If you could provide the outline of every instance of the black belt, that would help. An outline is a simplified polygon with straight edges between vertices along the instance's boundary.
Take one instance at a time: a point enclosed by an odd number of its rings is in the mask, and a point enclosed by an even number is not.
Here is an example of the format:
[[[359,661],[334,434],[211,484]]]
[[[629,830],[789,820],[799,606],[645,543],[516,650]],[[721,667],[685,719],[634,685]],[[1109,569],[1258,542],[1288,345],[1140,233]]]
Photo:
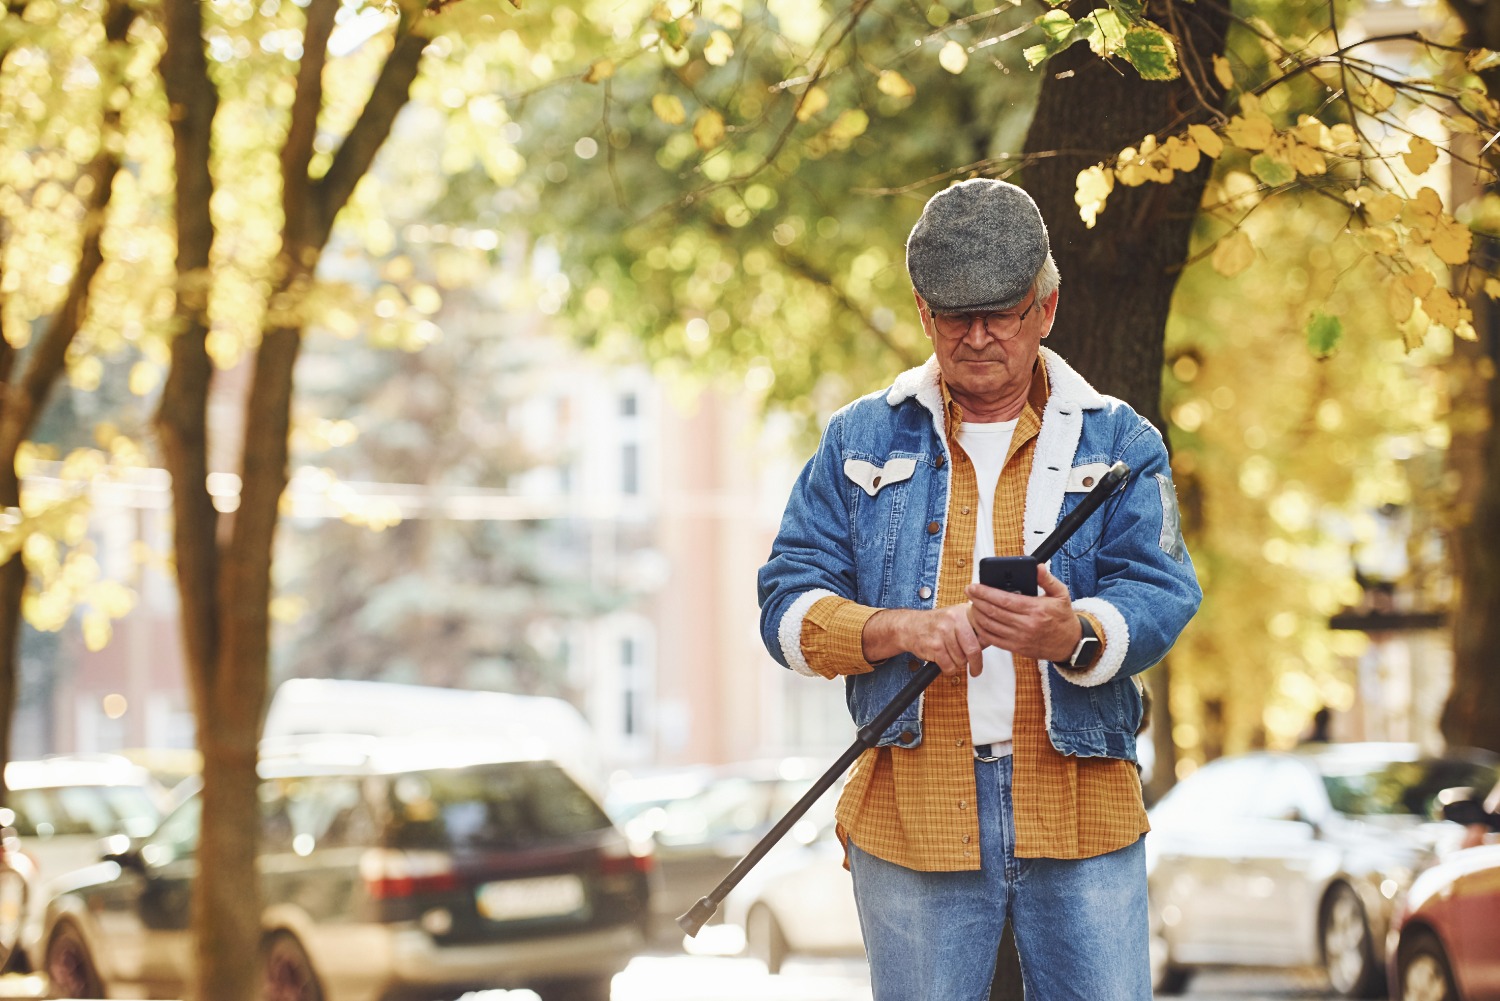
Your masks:
[[[1000,742],[974,745],[974,756],[980,760],[988,762],[997,760],[1002,757],[1010,756],[1013,752],[1013,742],[1008,740]]]

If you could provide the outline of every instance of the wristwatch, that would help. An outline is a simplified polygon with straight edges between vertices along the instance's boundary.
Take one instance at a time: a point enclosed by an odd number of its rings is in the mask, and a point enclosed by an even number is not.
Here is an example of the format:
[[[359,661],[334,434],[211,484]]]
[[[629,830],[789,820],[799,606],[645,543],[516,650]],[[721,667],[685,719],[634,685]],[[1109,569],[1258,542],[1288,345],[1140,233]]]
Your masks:
[[[1081,629],[1081,637],[1068,659],[1064,662],[1070,669],[1086,669],[1092,667],[1102,650],[1102,644],[1088,618],[1081,614],[1077,616]]]

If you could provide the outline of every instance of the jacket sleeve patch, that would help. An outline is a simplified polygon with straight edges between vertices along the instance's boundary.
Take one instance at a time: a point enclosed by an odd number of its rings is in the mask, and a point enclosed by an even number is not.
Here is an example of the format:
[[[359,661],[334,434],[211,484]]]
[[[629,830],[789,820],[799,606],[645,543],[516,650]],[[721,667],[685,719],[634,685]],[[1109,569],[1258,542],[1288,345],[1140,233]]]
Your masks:
[[[1181,531],[1180,514],[1173,483],[1168,476],[1159,473],[1154,475],[1157,481],[1162,509],[1162,526],[1159,538],[1159,549],[1181,564],[1186,558],[1186,545]]]

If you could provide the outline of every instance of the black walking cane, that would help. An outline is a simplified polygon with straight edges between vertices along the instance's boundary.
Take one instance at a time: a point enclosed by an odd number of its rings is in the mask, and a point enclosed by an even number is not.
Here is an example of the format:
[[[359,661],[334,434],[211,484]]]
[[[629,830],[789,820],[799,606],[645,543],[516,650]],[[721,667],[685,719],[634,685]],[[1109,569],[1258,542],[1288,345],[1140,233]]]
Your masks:
[[[863,751],[876,745],[881,734],[942,672],[935,663],[926,662],[883,710],[867,725],[859,730],[856,740],[757,844],[745,855],[713,890],[677,919],[678,925],[692,938],[711,917],[724,898],[832,785]],[[1062,545],[1129,475],[1130,469],[1125,462],[1115,462],[1078,505],[1031,554],[1038,564],[1050,559]]]

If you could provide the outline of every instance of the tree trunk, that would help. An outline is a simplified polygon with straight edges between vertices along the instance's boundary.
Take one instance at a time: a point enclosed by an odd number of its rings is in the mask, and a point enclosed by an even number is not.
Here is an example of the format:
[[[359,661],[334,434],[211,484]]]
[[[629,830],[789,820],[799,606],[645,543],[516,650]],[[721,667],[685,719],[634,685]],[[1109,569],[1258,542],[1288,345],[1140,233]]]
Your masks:
[[[1041,70],[1046,74],[1025,146],[1027,156],[1055,151],[1059,154],[1027,162],[1024,184],[1042,209],[1063,282],[1057,322],[1048,342],[1101,391],[1121,397],[1166,433],[1160,400],[1166,319],[1212,165],[1205,160],[1196,171],[1166,185],[1116,186],[1092,231],[1084,226],[1074,199],[1077,174],[1154,134],[1163,138],[1210,116],[1186,78],[1169,83],[1142,81],[1130,68],[1107,64],[1081,43],[1054,57]],[[1176,4],[1172,9],[1180,23],[1171,26],[1182,40],[1181,63],[1207,99],[1217,103],[1219,96],[1203,67],[1224,50],[1227,10],[1204,4]],[[1175,781],[1175,750],[1169,726],[1156,723],[1150,729],[1156,755],[1150,794],[1158,798]],[[1169,713],[1169,692],[1166,677],[1150,677],[1157,721]],[[1077,19],[1102,3],[1068,8]]]
[[[1458,400],[1466,398],[1486,419],[1470,431],[1456,436],[1449,458],[1456,464],[1468,503],[1460,503],[1459,510],[1468,512],[1468,519],[1457,528],[1451,543],[1458,587],[1452,634],[1454,665],[1453,685],[1439,722],[1442,733],[1449,746],[1476,747],[1500,752],[1500,671],[1496,671],[1494,651],[1500,648],[1500,534],[1494,530],[1500,523],[1500,391],[1500,312],[1485,295],[1470,295],[1480,345],[1458,345],[1454,360]],[[1500,2],[1449,4],[1466,28],[1463,45],[1476,48],[1500,46]],[[1500,93],[1500,73],[1492,68],[1480,74],[1491,94]],[[1500,167],[1500,152],[1491,144],[1486,155],[1489,167]],[[1492,269],[1500,258],[1492,240],[1487,260]]]

